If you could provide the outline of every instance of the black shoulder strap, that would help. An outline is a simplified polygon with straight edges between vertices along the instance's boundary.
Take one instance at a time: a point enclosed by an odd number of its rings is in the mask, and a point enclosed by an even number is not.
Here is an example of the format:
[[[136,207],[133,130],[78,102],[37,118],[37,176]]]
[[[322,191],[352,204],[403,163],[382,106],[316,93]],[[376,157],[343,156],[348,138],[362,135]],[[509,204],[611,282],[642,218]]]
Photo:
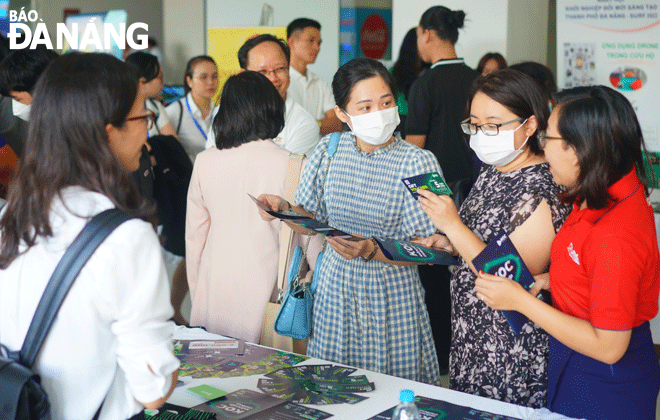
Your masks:
[[[181,100],[177,101],[177,102],[179,105],[180,111],[180,115],[176,130],[177,136],[179,133],[182,120],[183,112],[183,106]]]
[[[20,351],[20,358],[18,362],[31,369],[38,353],[60,307],[72,284],[80,271],[97,248],[118,225],[134,217],[120,210],[113,208],[100,213],[91,219],[69,247],[55,269],[40,300]]]

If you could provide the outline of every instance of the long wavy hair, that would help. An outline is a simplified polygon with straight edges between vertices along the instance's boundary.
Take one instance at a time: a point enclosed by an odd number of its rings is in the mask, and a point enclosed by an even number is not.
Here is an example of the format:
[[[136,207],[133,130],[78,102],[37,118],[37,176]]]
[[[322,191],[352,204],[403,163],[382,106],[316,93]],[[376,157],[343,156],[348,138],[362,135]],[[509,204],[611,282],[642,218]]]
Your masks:
[[[53,235],[50,219],[51,206],[55,197],[60,197],[63,189],[74,185],[107,196],[116,207],[149,221],[155,223],[155,209],[138,195],[134,185],[118,159],[110,149],[105,128],[108,123],[121,129],[137,95],[137,78],[126,64],[108,54],[72,52],[57,58],[47,67],[35,86],[25,151],[16,178],[10,186],[6,208],[0,222],[0,268],[6,269],[15,258],[35,244],[38,237],[48,237]]]

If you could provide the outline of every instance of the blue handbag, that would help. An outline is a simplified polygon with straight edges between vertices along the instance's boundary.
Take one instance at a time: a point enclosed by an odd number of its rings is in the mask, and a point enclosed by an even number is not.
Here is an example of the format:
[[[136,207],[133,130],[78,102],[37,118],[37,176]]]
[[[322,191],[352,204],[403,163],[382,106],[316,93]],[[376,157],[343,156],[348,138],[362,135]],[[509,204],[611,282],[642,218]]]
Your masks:
[[[300,273],[307,251],[311,237],[311,234],[307,240],[304,252],[300,246],[295,248],[287,277],[287,289],[284,293],[281,305],[274,322],[274,331],[278,334],[299,339],[307,338],[312,331],[312,316],[315,292],[317,287],[317,276],[324,252],[320,252],[316,261],[312,282],[301,282]],[[326,168],[321,190],[318,195],[318,199],[316,209],[318,210],[330,163],[337,149],[340,136],[340,133],[333,133],[328,143],[328,162]]]
[[[312,326],[312,315],[314,300],[314,296],[317,286],[317,270],[315,270],[311,283],[301,282],[299,274],[301,266],[303,262],[303,253],[301,247],[296,247],[292,258],[290,270],[288,274],[288,286],[283,298],[280,309],[274,323],[274,331],[279,334],[299,339],[307,338],[311,332]],[[315,267],[319,267],[324,252],[321,252],[317,259]]]

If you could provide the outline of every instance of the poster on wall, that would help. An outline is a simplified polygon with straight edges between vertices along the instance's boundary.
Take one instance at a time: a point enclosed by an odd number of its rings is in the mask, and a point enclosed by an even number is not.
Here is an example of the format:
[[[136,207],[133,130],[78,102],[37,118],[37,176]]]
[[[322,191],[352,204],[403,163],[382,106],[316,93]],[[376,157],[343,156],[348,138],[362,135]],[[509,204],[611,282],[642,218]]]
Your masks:
[[[392,12],[391,5],[389,9],[385,8],[340,7],[340,66],[354,58],[365,57],[381,60],[392,60],[391,46],[392,32]]]
[[[207,32],[207,47],[208,55],[214,59],[218,68],[218,88],[212,100],[217,102],[221,94],[225,81],[232,75],[236,74],[240,71],[240,67],[237,54],[241,46],[250,38],[263,34],[271,34],[282,39],[286,42],[286,27],[272,27],[261,26],[257,27],[237,27],[209,28]]]
[[[660,25],[659,4],[658,0],[557,0],[557,82],[559,89],[598,84],[616,89],[628,98],[634,107],[641,125],[647,149],[660,152],[660,114],[657,109],[660,96],[660,52],[658,48],[660,40]]]

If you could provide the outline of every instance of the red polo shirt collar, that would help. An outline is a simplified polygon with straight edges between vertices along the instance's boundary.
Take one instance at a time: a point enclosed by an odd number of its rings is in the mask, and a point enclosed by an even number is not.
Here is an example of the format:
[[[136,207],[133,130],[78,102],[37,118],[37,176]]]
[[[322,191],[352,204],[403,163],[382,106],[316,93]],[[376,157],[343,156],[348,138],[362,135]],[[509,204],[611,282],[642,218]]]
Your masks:
[[[608,188],[608,192],[612,200],[605,208],[599,209],[593,209],[587,208],[580,210],[578,202],[573,204],[574,210],[577,214],[579,220],[583,220],[590,223],[594,223],[613,208],[617,203],[633,194],[638,188],[642,187],[642,184],[637,176],[635,166],[631,171],[613,184]]]

